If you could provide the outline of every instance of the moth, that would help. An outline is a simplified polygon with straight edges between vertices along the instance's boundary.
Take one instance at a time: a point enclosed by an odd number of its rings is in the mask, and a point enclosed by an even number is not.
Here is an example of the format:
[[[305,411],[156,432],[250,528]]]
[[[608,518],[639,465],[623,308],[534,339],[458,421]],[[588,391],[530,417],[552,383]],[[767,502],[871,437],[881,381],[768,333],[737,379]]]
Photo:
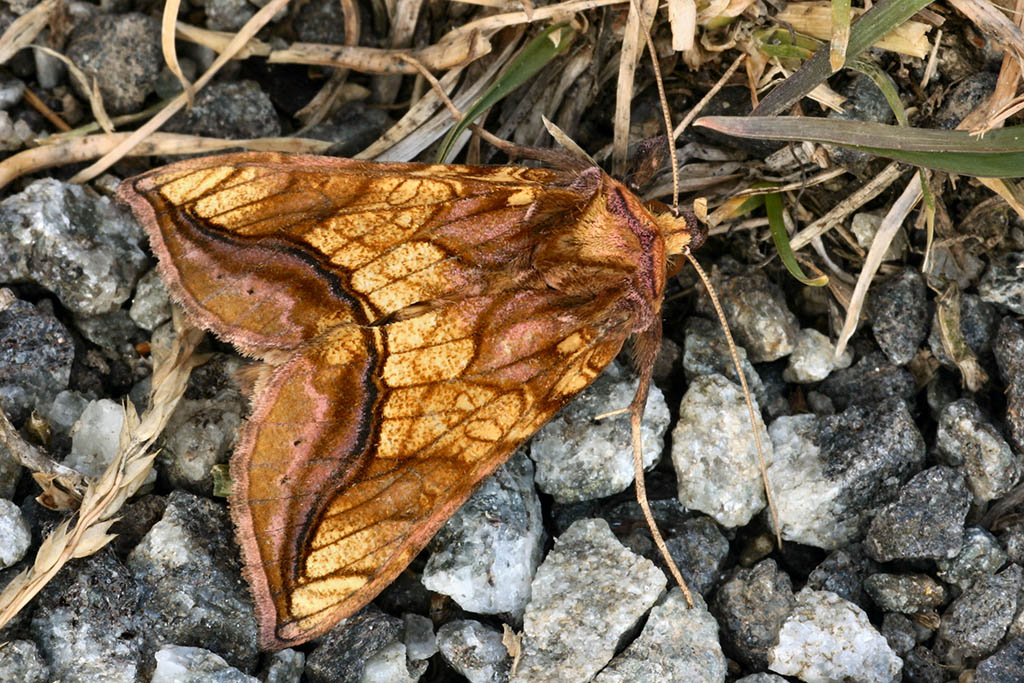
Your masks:
[[[325,157],[244,152],[179,162],[124,181],[117,192],[147,230],[163,281],[191,320],[258,361],[250,409],[231,461],[231,511],[260,626],[262,647],[275,650],[315,638],[368,603],[401,572],[482,481],[613,360],[629,337],[634,337],[642,380],[635,402],[642,407],[661,336],[660,310],[671,257],[702,243],[705,234],[692,216],[653,209],[597,167],[557,169],[365,162]]]

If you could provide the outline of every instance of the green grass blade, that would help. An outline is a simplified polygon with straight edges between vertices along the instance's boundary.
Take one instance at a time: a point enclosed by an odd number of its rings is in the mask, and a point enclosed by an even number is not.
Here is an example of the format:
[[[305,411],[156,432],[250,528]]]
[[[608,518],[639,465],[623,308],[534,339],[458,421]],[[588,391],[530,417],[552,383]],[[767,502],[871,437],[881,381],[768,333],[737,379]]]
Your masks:
[[[989,132],[980,138],[963,131],[936,129],[920,129],[865,122],[805,117],[703,117],[694,123],[733,136],[750,138],[830,143],[862,150],[881,156],[936,170],[981,177],[1004,178],[1024,177],[1024,126],[1009,127]]]
[[[563,22],[551,26],[543,31],[525,46],[495,81],[465,113],[463,119],[454,126],[445,138],[437,155],[438,164],[446,162],[459,135],[488,109],[512,92],[554,59],[564,53],[568,48],[575,36],[575,31],[571,29],[567,23]]]
[[[781,196],[777,193],[770,193],[763,196],[771,234],[778,253],[782,262],[793,277],[805,285],[819,287],[827,285],[828,281],[827,276],[822,275],[812,278],[804,274],[792,251],[782,215],[782,205]]]

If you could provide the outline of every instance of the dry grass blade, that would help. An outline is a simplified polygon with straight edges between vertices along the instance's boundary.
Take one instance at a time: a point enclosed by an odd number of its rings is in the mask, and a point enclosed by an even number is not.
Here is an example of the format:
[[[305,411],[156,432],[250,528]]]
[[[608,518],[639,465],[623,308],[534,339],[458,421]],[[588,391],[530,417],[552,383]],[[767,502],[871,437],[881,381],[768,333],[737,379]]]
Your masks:
[[[238,148],[260,151],[323,154],[333,143],[325,141],[301,138],[263,138],[247,140],[233,140],[167,133],[153,133],[141,142],[133,146],[124,156],[168,155],[209,153]],[[20,176],[48,168],[92,160],[109,153],[133,137],[135,133],[114,133],[76,138],[53,144],[26,150],[0,161],[0,189]]]
[[[163,57],[168,68],[181,84],[190,108],[194,99],[194,88],[192,84],[186,77],[181,69],[177,56],[175,41],[175,25],[181,0],[166,0],[163,10],[161,25],[161,46]]]
[[[616,98],[616,106],[613,121],[614,128],[612,158],[613,173],[622,176],[626,167],[629,139],[630,116],[633,99],[636,67],[645,45],[642,35],[650,30],[657,7],[657,0],[631,0],[622,43],[617,81]]]
[[[154,367],[150,405],[140,420],[130,403],[126,404],[119,452],[101,477],[86,488],[77,519],[64,521],[41,543],[33,565],[16,576],[0,594],[0,627],[8,623],[56,574],[68,560],[87,556],[100,549],[113,538],[109,529],[124,502],[137,491],[150,471],[155,454],[150,449],[154,441],[162,431],[183,394],[192,368],[204,360],[193,353],[203,335],[202,331],[189,327],[182,329],[179,325],[181,331],[168,353],[154,349]]]
[[[978,178],[978,181],[1005,200],[1010,207],[1024,220],[1024,202],[1021,198],[1021,185],[1012,183],[1006,179],[998,178]]]
[[[20,50],[30,44],[48,23],[51,14],[58,4],[58,0],[45,0],[27,12],[13,21],[0,38],[0,64],[5,64]]]
[[[305,43],[293,45],[286,49],[271,51],[266,60],[271,63],[290,63],[348,68],[362,73],[381,74],[413,74],[417,71],[400,57],[406,55],[412,57],[433,71],[441,71],[465,65],[491,53],[491,42],[479,32],[458,36],[454,41],[445,41],[417,50],[401,50]]]
[[[406,56],[407,60],[416,67],[422,77],[428,82],[435,93],[442,101],[456,122],[460,122],[464,119],[465,115],[448,96],[441,84],[423,65],[416,62],[413,58]],[[475,124],[469,124],[470,128],[483,139],[500,149],[507,149],[511,144],[501,139]]]
[[[395,0],[389,41],[391,49],[400,49],[410,47],[424,0]],[[386,104],[394,103],[401,85],[401,79],[390,77],[379,77],[374,80],[373,89],[377,96],[379,102]]]
[[[922,197],[921,174],[914,174],[911,180],[884,218],[875,236],[862,269],[859,275],[835,349],[834,357],[838,359],[844,352],[849,341],[857,327],[870,285],[893,239],[909,213]]]
[[[672,50],[680,52],[693,49],[696,32],[697,8],[695,0],[670,0],[668,4],[668,11],[672,40]]]
[[[0,446],[7,450],[17,463],[51,481],[59,480],[62,484],[61,488],[74,492],[80,492],[86,488],[86,480],[80,473],[73,469],[56,462],[22,439],[4,413],[0,410]]]
[[[850,32],[851,14],[850,0],[832,0],[831,5],[832,24],[830,42],[830,63],[833,71],[839,71],[845,64]]]
[[[99,160],[74,176],[72,182],[87,182],[106,170],[149,135],[154,132],[187,103],[188,97],[183,93],[168,104],[164,109]],[[239,31],[229,45],[227,50],[219,56],[195,84],[196,91],[205,86],[222,67],[230,61],[237,50],[241,49],[255,33],[273,18],[276,13],[287,5],[287,0],[273,0],[259,10]]]

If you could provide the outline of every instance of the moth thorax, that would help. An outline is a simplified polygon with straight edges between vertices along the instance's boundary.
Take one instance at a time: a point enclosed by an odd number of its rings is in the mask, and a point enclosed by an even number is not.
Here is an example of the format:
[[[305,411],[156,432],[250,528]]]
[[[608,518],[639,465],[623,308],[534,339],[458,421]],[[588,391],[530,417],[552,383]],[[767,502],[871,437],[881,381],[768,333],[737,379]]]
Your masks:
[[[663,236],[667,255],[679,255],[687,247],[692,251],[700,247],[705,241],[707,237],[707,229],[698,221],[693,213],[683,211],[678,217],[670,211],[665,211],[653,215]]]

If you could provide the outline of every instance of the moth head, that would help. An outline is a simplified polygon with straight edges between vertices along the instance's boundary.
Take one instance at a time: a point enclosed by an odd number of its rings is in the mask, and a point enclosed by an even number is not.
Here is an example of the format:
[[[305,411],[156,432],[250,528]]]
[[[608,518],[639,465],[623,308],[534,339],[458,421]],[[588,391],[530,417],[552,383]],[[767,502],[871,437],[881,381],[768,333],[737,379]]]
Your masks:
[[[691,251],[698,249],[707,239],[707,228],[699,222],[693,212],[685,211],[676,216],[667,206],[654,202],[655,206],[648,205],[664,239],[666,254],[670,256],[681,254],[687,248]]]

